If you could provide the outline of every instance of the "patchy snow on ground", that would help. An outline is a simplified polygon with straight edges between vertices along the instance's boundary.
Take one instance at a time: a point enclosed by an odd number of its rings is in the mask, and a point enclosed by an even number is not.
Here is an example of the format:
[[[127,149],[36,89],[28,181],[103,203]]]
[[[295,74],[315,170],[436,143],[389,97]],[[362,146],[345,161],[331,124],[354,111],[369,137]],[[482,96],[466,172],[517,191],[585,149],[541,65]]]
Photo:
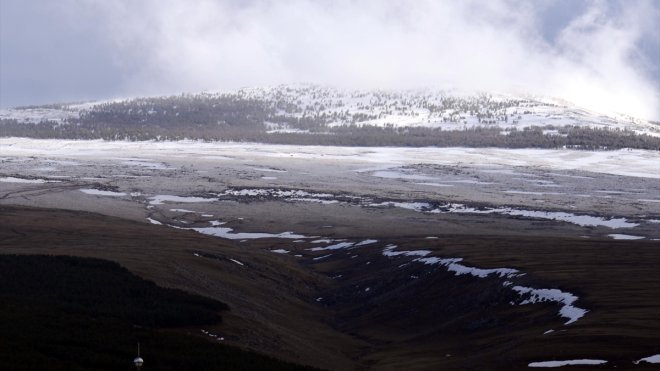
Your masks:
[[[425,175],[413,174],[409,174],[402,172],[392,171],[388,171],[384,170],[382,171],[376,171],[372,173],[372,176],[389,179],[397,179],[412,180],[423,181],[427,180],[432,181],[430,180],[435,180],[438,178]]]
[[[466,274],[481,278],[485,278],[491,275],[495,275],[499,277],[505,277],[509,278],[521,275],[518,270],[510,268],[503,268],[485,269],[466,266],[458,263],[464,259],[460,258],[451,258],[423,257],[414,260],[431,265],[441,265],[446,267],[448,271],[453,272],[458,276]]]
[[[376,243],[379,241],[377,240],[372,239],[369,239],[356,243],[354,247],[357,247],[371,244]]]
[[[285,173],[287,172],[286,170],[270,168],[256,167],[253,166],[248,168],[258,171],[267,172]]]
[[[317,244],[315,243],[324,243],[329,244],[327,243],[332,243],[336,240],[330,239],[317,239],[310,242]]]
[[[512,289],[522,296],[527,298],[518,304],[523,305],[534,303],[550,301],[562,304],[559,314],[561,316],[569,320],[564,324],[570,324],[576,321],[585,315],[588,311],[584,309],[573,306],[573,303],[578,300],[578,297],[568,292],[565,292],[558,289],[538,289],[520,286],[514,286]]]
[[[283,249],[282,249],[274,249],[269,251],[272,251],[270,252],[281,254],[287,254],[291,251]]]
[[[414,183],[418,185],[423,185],[437,187],[454,187],[454,185],[450,184],[446,184],[430,182],[426,182],[422,183]]]
[[[173,208],[175,209],[171,209],[169,210],[173,212],[188,213],[198,213],[195,211],[185,209]]]
[[[218,201],[218,198],[188,197],[169,195],[157,195],[155,196],[149,197],[149,203],[152,205],[160,205],[166,202],[171,203],[194,203],[211,202]]]
[[[147,219],[151,224],[158,225],[163,225],[163,223],[152,218],[148,217]]]
[[[382,254],[387,257],[404,256],[419,256],[423,257],[428,255],[432,252],[429,250],[410,250],[406,251],[402,250],[398,251],[393,251],[398,247],[395,245],[389,245],[384,248]]]
[[[646,357],[634,362],[636,364],[640,364],[638,363],[644,362],[656,364],[660,364],[660,354],[657,354],[652,356]]]
[[[124,161],[122,162],[124,165],[140,167],[153,170],[173,170],[173,168],[172,168],[167,165],[163,163],[146,161],[140,160],[127,160],[129,161]]]
[[[348,162],[359,158],[362,162],[374,164],[373,168],[383,169],[387,167],[421,163],[441,165],[486,164],[504,166],[522,166],[546,169],[570,170],[660,179],[660,153],[656,151],[641,150],[581,151],[565,149],[514,149],[449,147],[451,148],[363,147],[309,146],[275,145],[252,143],[228,143],[222,142],[206,143],[199,141],[143,142],[89,140],[52,140],[21,138],[0,138],[0,156],[37,157],[60,157],[73,158],[95,156],[115,159],[115,153],[124,153],[137,156],[159,157],[180,156],[182,152],[192,156],[223,156],[233,158],[252,158],[256,157],[271,158],[308,159]]]
[[[244,266],[245,264],[235,259],[230,258],[229,260],[239,265]]]
[[[86,194],[93,195],[101,196],[120,197],[128,195],[124,192],[107,191],[95,189],[80,189],[80,191]]]
[[[334,197],[332,194],[324,193],[312,193],[301,190],[288,190],[264,188],[256,188],[252,189],[228,189],[221,193],[216,194],[220,196],[257,197],[268,198],[292,199],[296,200],[303,199],[321,199]]]
[[[432,252],[428,250],[395,250],[397,245],[389,245],[383,248],[382,254],[387,257],[397,257],[401,256],[416,257],[411,261],[422,263],[428,265],[437,265],[444,266],[449,272],[453,272],[456,276],[465,275],[469,275],[479,278],[485,278],[493,276],[499,278],[506,278],[502,286],[509,287],[524,298],[519,304],[522,305],[548,301],[555,302],[562,305],[558,314],[568,320],[565,324],[573,323],[586,314],[587,310],[573,306],[573,304],[578,298],[573,294],[556,289],[538,289],[520,286],[513,286],[511,280],[522,276],[526,274],[516,269],[510,268],[496,268],[488,269],[473,267],[462,264],[463,258],[444,258],[433,256],[429,256]]]
[[[561,367],[571,365],[600,365],[608,363],[606,360],[588,359],[578,359],[576,360],[550,361],[534,362],[528,364],[528,367],[537,368],[548,368]]]
[[[351,247],[355,244],[354,243],[348,242],[344,242],[340,243],[323,247],[315,247],[307,249],[307,250],[314,251],[320,251],[335,250],[347,248]]]
[[[605,226],[613,229],[624,228],[632,228],[638,226],[638,223],[629,222],[624,218],[610,218],[586,215],[577,215],[572,213],[517,209],[504,207],[500,208],[474,208],[463,204],[453,203],[437,207],[425,202],[389,202],[373,203],[368,204],[369,207],[396,207],[420,212],[439,213],[461,213],[484,214],[494,214],[526,217],[567,222],[582,226]]]
[[[608,237],[618,240],[638,240],[643,239],[646,237],[640,236],[631,235],[623,234],[608,234]]]
[[[2,177],[1,179],[0,177],[0,182],[5,183],[11,183],[32,184],[40,184],[49,183],[60,182],[59,180],[55,180],[39,179],[33,178],[29,179],[25,178],[9,177]]]
[[[233,228],[224,227],[220,227],[223,223],[216,221],[210,222],[212,227],[182,228],[183,229],[188,229],[196,231],[200,233],[233,240],[247,240],[252,239],[273,238],[292,239],[309,238],[306,236],[290,232],[284,232],[276,234],[271,233],[237,232],[233,232]]]

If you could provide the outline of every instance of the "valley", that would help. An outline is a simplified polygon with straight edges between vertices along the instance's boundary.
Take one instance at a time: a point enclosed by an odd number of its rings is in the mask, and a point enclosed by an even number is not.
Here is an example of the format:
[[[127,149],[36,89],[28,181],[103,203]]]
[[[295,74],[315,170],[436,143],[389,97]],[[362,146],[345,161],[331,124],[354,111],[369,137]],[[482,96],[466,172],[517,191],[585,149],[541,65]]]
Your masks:
[[[660,272],[655,268],[660,262],[660,155],[647,150],[585,151],[558,149],[435,148],[303,146],[242,143],[89,141],[0,138],[0,247],[4,254],[57,254],[109,259],[162,286],[181,289],[229,304],[221,325],[185,330],[208,339],[271,355],[284,360],[325,369],[423,370],[434,369],[525,369],[549,361],[593,360],[607,362],[595,367],[643,369],[651,364],[638,360],[658,354]]]

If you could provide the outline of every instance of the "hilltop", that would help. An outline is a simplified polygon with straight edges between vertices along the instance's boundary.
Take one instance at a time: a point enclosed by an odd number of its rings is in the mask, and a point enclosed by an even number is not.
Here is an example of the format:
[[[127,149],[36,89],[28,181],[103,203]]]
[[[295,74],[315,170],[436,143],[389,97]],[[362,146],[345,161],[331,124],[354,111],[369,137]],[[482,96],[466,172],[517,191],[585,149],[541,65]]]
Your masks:
[[[287,144],[370,146],[458,146],[477,147],[614,149],[627,148],[660,149],[660,123],[620,115],[614,116],[601,115],[556,99],[495,93],[469,93],[428,89],[392,91],[374,90],[348,90],[312,85],[282,85],[277,87],[247,88],[225,93],[204,93],[95,102],[22,107],[0,111],[0,135],[39,138],[125,140],[170,140],[193,139],[211,141],[240,141]]]

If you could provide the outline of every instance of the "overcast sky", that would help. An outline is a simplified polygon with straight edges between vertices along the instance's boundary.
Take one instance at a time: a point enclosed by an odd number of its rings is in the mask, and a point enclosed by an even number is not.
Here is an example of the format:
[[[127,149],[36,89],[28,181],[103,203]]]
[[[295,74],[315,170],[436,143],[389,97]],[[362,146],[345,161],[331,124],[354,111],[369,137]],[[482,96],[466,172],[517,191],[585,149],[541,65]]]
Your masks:
[[[473,90],[524,92],[559,97],[596,111],[621,113],[660,120],[660,1],[502,0],[338,0],[334,1],[292,0],[0,0],[0,107],[21,105],[229,89],[250,86],[305,82],[360,88],[403,88],[434,87]]]

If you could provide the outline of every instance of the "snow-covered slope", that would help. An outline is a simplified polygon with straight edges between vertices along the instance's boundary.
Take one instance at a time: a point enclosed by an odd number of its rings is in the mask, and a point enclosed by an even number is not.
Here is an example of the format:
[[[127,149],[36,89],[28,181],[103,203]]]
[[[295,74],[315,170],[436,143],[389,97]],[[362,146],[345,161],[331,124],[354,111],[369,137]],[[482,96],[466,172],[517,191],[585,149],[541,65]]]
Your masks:
[[[500,93],[470,93],[432,89],[427,89],[396,91],[368,90],[361,91],[340,89],[310,85],[285,85],[274,87],[241,89],[236,92],[238,96],[271,102],[281,115],[291,117],[324,117],[328,126],[351,125],[349,124],[400,127],[413,126],[434,127],[446,130],[458,130],[479,126],[497,126],[505,129],[552,125],[556,127],[571,126],[605,127],[632,130],[638,133],[660,135],[660,125],[648,121],[620,115],[615,117],[602,115],[572,105],[559,99],[529,96],[516,96]]]
[[[496,127],[506,130],[549,125],[554,127],[575,126],[603,128],[625,129],[660,137],[660,124],[625,116],[606,116],[577,107],[558,99],[498,93],[472,93],[427,89],[393,91],[373,90],[346,90],[314,85],[283,85],[272,87],[243,88],[235,91],[218,93],[205,93],[185,96],[190,99],[220,96],[241,100],[259,100],[272,109],[276,118],[307,118],[329,127],[346,125],[408,127],[430,127],[445,130],[461,130],[477,126]],[[80,104],[68,104],[0,110],[0,119],[15,119],[20,122],[31,123],[48,120],[64,123],[86,111],[92,111],[102,104],[115,103],[119,101],[105,101]],[[272,120],[280,122],[263,122],[270,132],[298,131],[279,120]],[[177,107],[173,105],[171,110],[175,111]]]

